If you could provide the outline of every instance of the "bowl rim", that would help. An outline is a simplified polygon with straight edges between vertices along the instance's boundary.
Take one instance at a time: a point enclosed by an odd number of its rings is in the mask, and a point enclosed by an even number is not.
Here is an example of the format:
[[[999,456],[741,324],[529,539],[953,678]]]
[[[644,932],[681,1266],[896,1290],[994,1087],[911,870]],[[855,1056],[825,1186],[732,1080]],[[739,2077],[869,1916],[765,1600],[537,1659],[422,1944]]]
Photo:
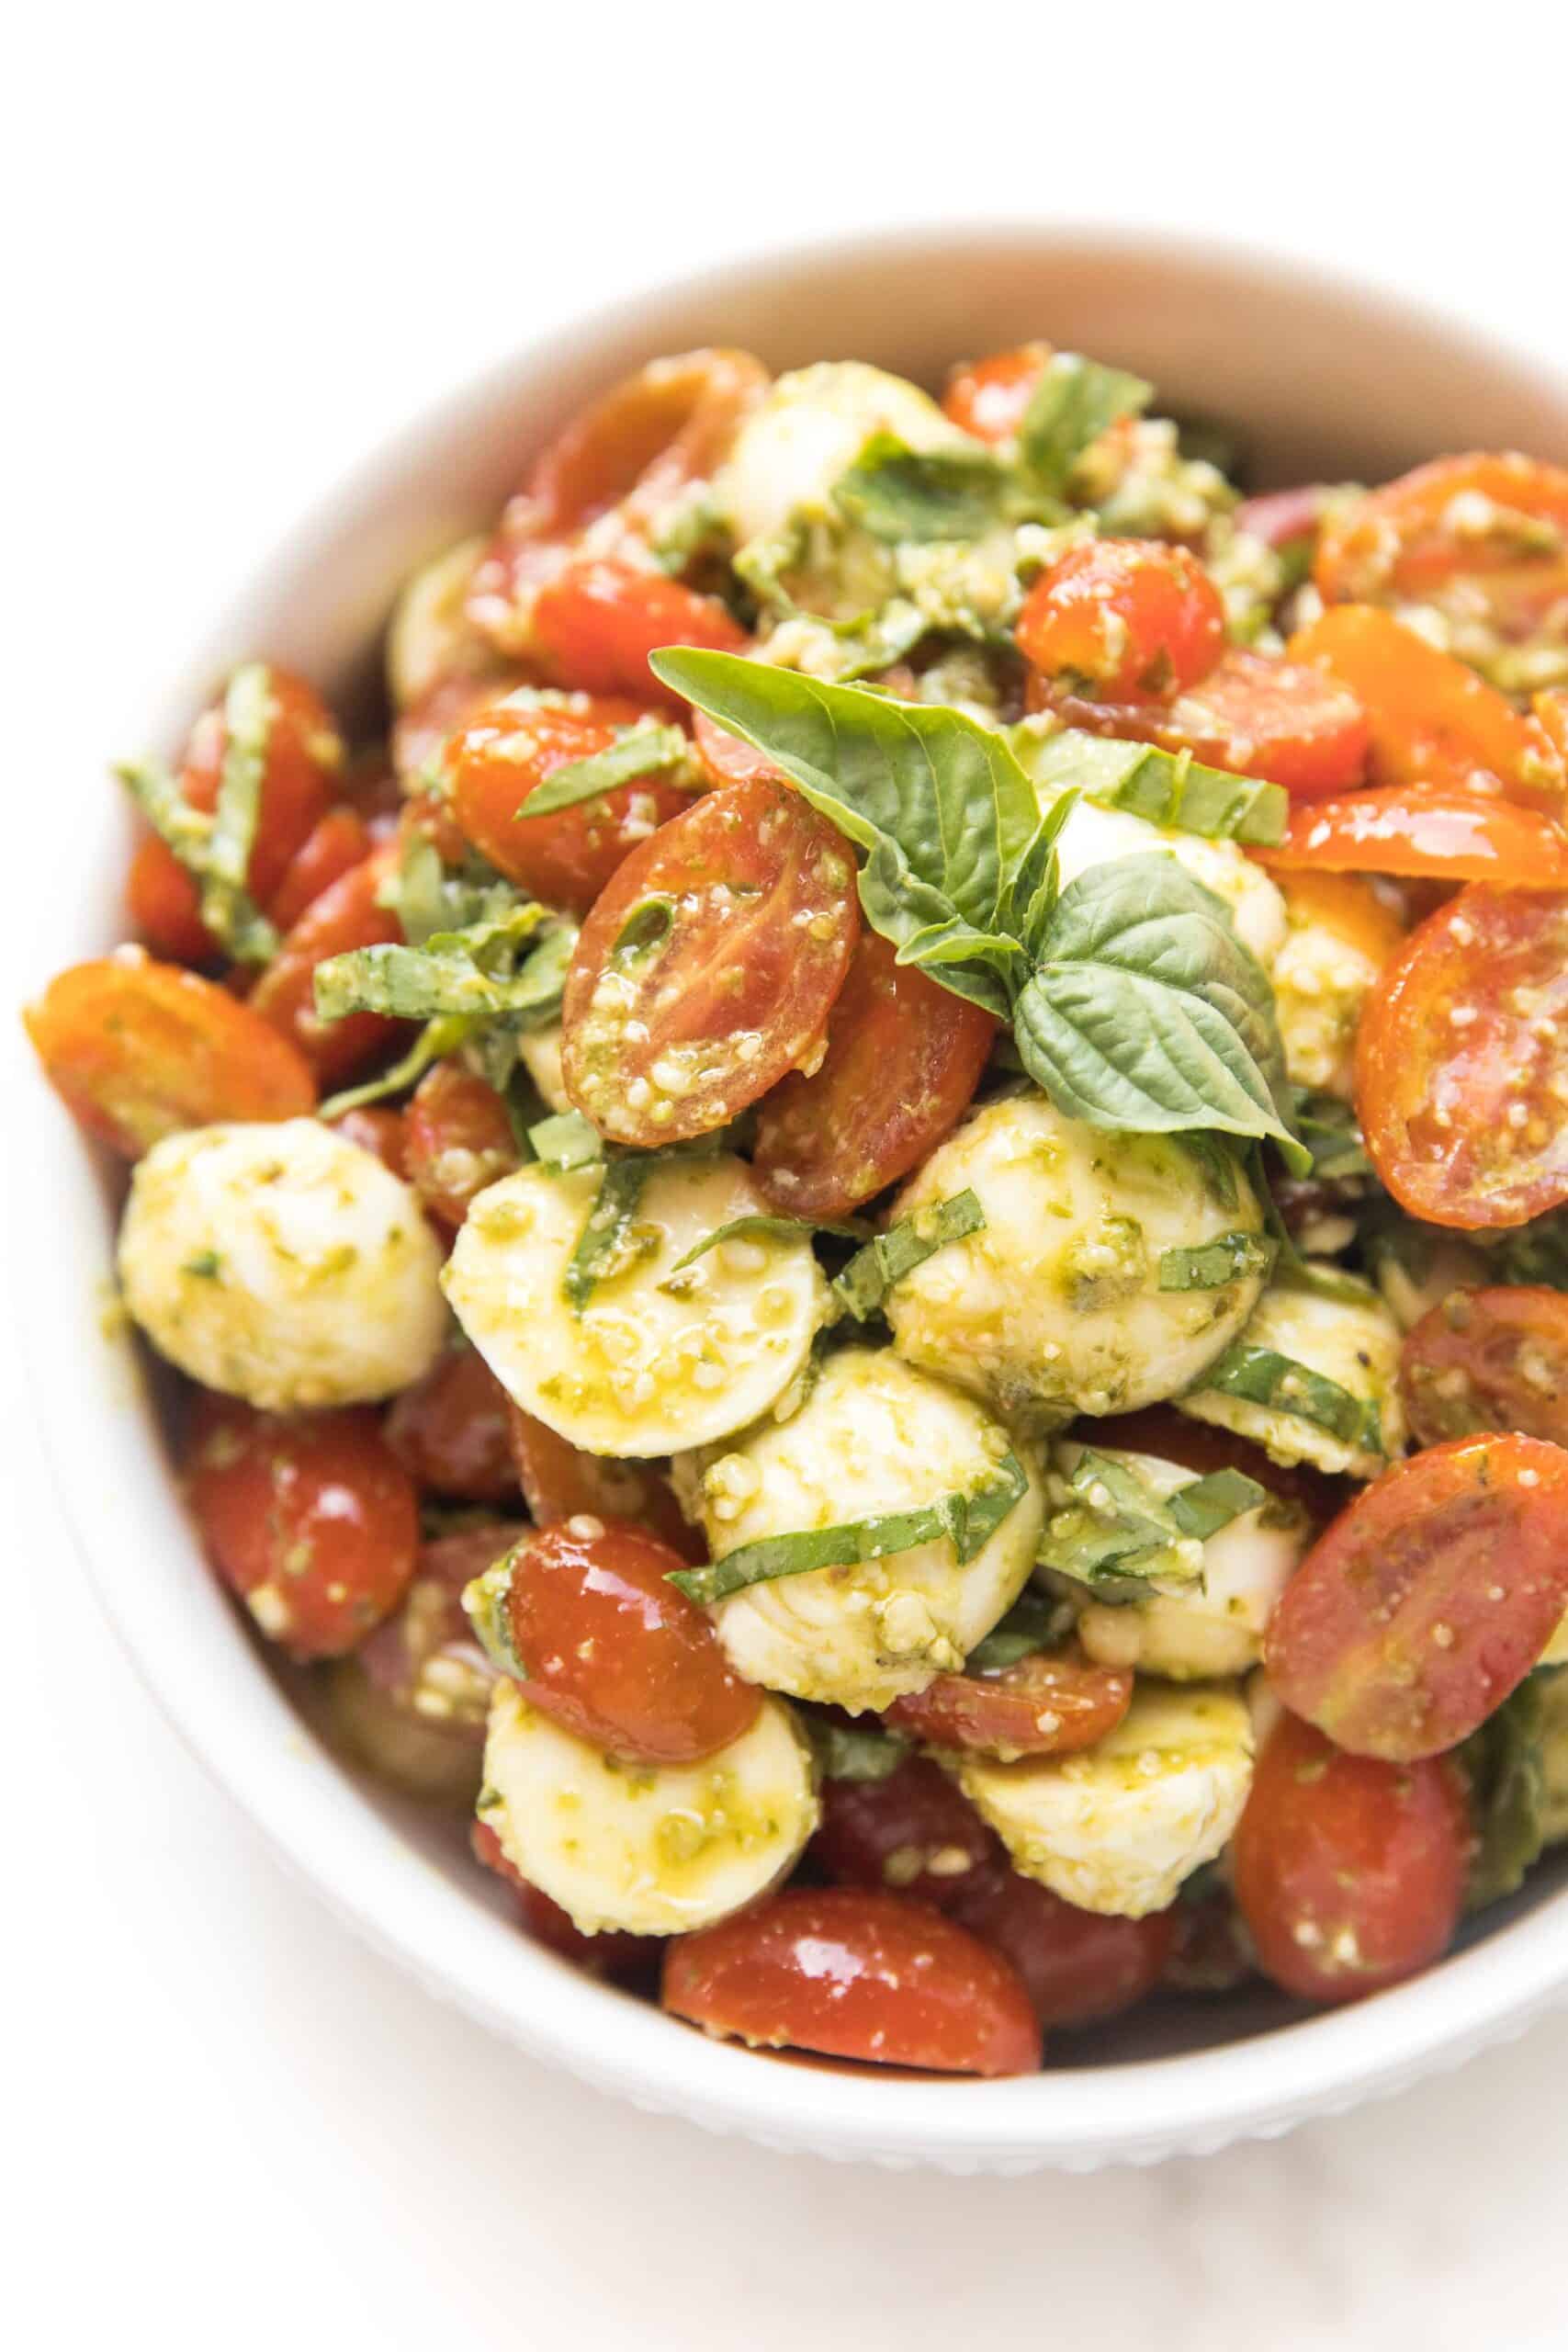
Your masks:
[[[1409,1983],[1352,2007],[1325,2012],[1214,2048],[986,2083],[898,2075],[757,2056],[703,2036],[572,1970],[458,1888],[389,1826],[319,1746],[257,1662],[245,1672],[231,1610],[201,1570],[137,1385],[137,1410],[125,1411],[129,1341],[92,1399],[82,1348],[101,1319],[75,1248],[20,1248],[15,1221],[11,1252],[30,1397],[62,1518],[121,1647],[191,1753],[258,1826],[279,1856],[375,1949],[410,1970],[426,1988],[529,2052],[636,2105],[782,2149],[959,2171],[1072,2168],[1211,2150],[1389,2092],[1517,2031],[1568,1992],[1568,1887]],[[273,582],[296,572],[513,382],[596,342],[656,335],[667,305],[721,300],[764,269],[796,272],[982,250],[1206,268],[1360,308],[1386,302],[1397,322],[1562,401],[1564,377],[1542,350],[1504,340],[1379,283],[1300,263],[1244,240],[1013,220],[909,225],[739,255],[614,303],[574,310],[377,440],[262,556],[237,568],[201,644],[123,740],[167,741],[231,650],[247,612]],[[105,1213],[91,1155],[28,1057],[17,1096],[17,1148],[60,1204],[56,1227],[73,1236]],[[175,1602],[153,1579],[118,1573],[129,1533],[121,1494],[141,1488],[150,1537],[176,1529],[197,1575]],[[96,1434],[98,1476],[81,1476],[84,1397]]]

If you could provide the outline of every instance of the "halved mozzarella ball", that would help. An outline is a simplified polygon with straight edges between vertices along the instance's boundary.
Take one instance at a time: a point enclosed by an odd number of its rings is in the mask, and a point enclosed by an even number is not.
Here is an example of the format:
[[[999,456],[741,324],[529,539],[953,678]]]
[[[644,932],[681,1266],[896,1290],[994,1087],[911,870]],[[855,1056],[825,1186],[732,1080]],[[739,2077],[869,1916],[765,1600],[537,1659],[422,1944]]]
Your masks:
[[[1269,970],[1287,937],[1285,903],[1274,881],[1233,841],[1208,839],[1177,830],[1162,828],[1129,811],[1104,808],[1087,798],[1079,798],[1066,821],[1057,842],[1060,878],[1064,887],[1089,869],[1133,854],[1167,854],[1224,902],[1238,938]]]
[[[664,1160],[651,1170],[618,1261],[606,1266],[581,1310],[567,1300],[562,1283],[597,1198],[602,1171],[591,1167],[558,1176],[532,1164],[483,1191],[472,1204],[442,1278],[464,1330],[519,1406],[587,1452],[623,1456],[660,1455],[725,1436],[764,1412],[797,1375],[830,1306],[826,1283],[807,1239],[730,1239],[677,1272],[678,1261],[725,1224],[767,1209],[744,1164],[732,1155]]]
[[[1236,1686],[1224,1682],[1172,1686],[1140,1681],[1122,1723],[1094,1747],[1072,1755],[1001,1762],[971,1753],[949,1761],[965,1794],[1001,1838],[1016,1868],[1083,1909],[1135,1917],[1167,1908],[1188,1875],[1221,1852],[1235,1827],[1250,1785],[1254,1747],[1251,1717]]]
[[[1227,1207],[1211,1189],[1201,1164],[1178,1138],[1110,1134],[1065,1116],[1041,1093],[1031,1091],[984,1106],[931,1155],[895,1204],[897,1217],[972,1187],[982,1204],[986,1227],[966,1239],[944,1245],[890,1292],[886,1309],[899,1353],[991,1398],[1004,1413],[1043,1427],[1059,1426],[1077,1411],[1106,1416],[1163,1400],[1196,1381],[1243,1327],[1260,1293],[1261,1276],[1249,1272],[1212,1290],[1161,1291],[1160,1259],[1168,1249],[1200,1246],[1232,1231],[1262,1232],[1262,1210],[1239,1170],[1235,1200]]]
[[[538,1094],[552,1113],[567,1114],[573,1108],[562,1079],[561,1063],[562,1029],[558,1023],[547,1028],[523,1034],[518,1040],[519,1057]]]
[[[994,1481],[1010,1446],[1007,1432],[968,1396],[902,1362],[891,1351],[852,1348],[829,1357],[795,1413],[749,1430],[733,1448],[676,1464],[677,1487],[695,1503],[715,1560],[758,1541],[917,1509]],[[898,1696],[922,1690],[939,1671],[954,1670],[1016,1599],[1032,1571],[1043,1510],[1043,1489],[1032,1464],[1022,1463],[1029,1486],[975,1558],[962,1566],[948,1537],[852,1565],[818,1569],[747,1587],[716,1606],[714,1622],[736,1670],[752,1682],[854,1711],[885,1708]]]
[[[976,447],[971,439],[949,421],[930,396],[912,383],[862,362],[821,362],[779,378],[746,420],[715,483],[714,503],[739,541],[773,537],[797,516],[821,515],[832,491],[874,433],[890,432],[917,450]]]
[[[756,1720],[739,1738],[697,1765],[635,1768],[607,1758],[529,1705],[525,1688],[502,1680],[491,1702],[479,1813],[516,1870],[562,1907],[584,1934],[614,1930],[660,1936],[688,1932],[728,1916],[767,1891],[792,1868],[818,1825],[818,1810],[810,1749],[787,1706],[766,1699]]]
[[[160,1351],[199,1383],[272,1412],[377,1401],[413,1384],[434,1365],[449,1329],[438,1283],[441,1254],[412,1189],[371,1154],[312,1118],[269,1124],[228,1124],[185,1131],[160,1141],[136,1166],[118,1241],[118,1271],[127,1307]]]
[[[400,593],[388,628],[385,667],[393,710],[400,713],[420,701],[446,678],[468,673],[479,675],[495,665],[494,649],[468,618],[464,605],[475,568],[488,543],[484,534],[463,540],[413,572]]]
[[[1279,1404],[1261,1404],[1199,1386],[1176,1400],[1179,1409],[1196,1419],[1234,1431],[1261,1446],[1282,1464],[1307,1463],[1332,1474],[1372,1479],[1404,1448],[1407,1429],[1398,1383],[1401,1333],[1383,1301],[1369,1292],[1365,1299],[1326,1297],[1282,1281],[1266,1290],[1242,1336],[1243,1345],[1273,1351],[1336,1385],[1371,1410],[1381,1431],[1381,1451]]]
[[[1303,874],[1280,879],[1289,930],[1273,960],[1271,976],[1289,1077],[1295,1084],[1351,1099],[1355,1039],[1367,993],[1404,937],[1402,925],[1363,877]]]

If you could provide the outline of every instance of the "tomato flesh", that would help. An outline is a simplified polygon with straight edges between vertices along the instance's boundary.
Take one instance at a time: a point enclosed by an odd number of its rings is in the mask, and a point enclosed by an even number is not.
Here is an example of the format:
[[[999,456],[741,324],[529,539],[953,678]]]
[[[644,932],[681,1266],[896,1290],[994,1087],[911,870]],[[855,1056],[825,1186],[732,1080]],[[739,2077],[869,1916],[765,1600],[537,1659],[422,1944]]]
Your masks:
[[[476,1860],[508,1883],[515,1898],[520,1924],[531,1938],[587,1973],[609,1979],[628,1980],[653,1974],[663,1958],[663,1939],[613,1930],[589,1935],[579,1929],[563,1908],[520,1874],[505,1855],[497,1834],[484,1823],[475,1821],[469,1835]]]
[[[377,892],[395,861],[395,846],[388,844],[343,875],[311,902],[286,935],[276,956],[260,976],[249,1001],[254,1010],[300,1049],[324,1087],[336,1086],[378,1055],[390,1051],[406,1034],[406,1024],[369,1012],[354,1012],[337,1021],[321,1021],[315,1009],[314,978],[317,965],[337,955],[401,940],[402,934],[394,914],[378,903]]]
[[[352,1649],[398,1605],[414,1574],[419,1544],[418,1503],[412,1482],[382,1437],[376,1415],[360,1408],[286,1418],[256,1412],[237,1401],[203,1394],[197,1401],[183,1464],[186,1493],[205,1549],[222,1580],[243,1599],[262,1631],[299,1660],[337,1657]]]
[[[908,1756],[882,1780],[828,1779],[823,1782],[821,1820],[811,1849],[814,1858],[833,1883],[900,1892],[945,1909],[953,1908],[963,1882],[997,1852],[997,1841],[955,1784],[929,1758]]]
[[[1445,786],[1392,786],[1322,801],[1293,810],[1283,842],[1252,853],[1269,870],[1361,873],[1532,887],[1568,879],[1568,835],[1546,818],[1501,800]]]
[[[1095,1744],[1120,1723],[1132,1701],[1132,1674],[1094,1665],[1076,1655],[1040,1653],[992,1675],[941,1674],[920,1692],[897,1699],[886,1713],[888,1724],[933,1745],[1010,1755],[1068,1753]]]
[[[994,446],[1013,439],[1021,428],[1030,404],[1054,353],[1050,344],[1033,341],[957,367],[950,376],[941,401],[945,415],[963,430]]]
[[[520,1490],[510,1442],[506,1395],[477,1350],[464,1346],[448,1349],[423,1380],[396,1398],[386,1421],[387,1442],[417,1485],[453,1498],[478,1503],[514,1502]]]
[[[1326,523],[1319,545],[1314,578],[1325,601],[1428,603],[1472,619],[1479,605],[1504,639],[1523,639],[1568,597],[1568,470],[1510,453],[1472,452],[1432,461],[1349,504]]]
[[[1174,1946],[1175,1913],[1168,1911],[1134,1918],[1085,1911],[994,1858],[957,1882],[949,1914],[1010,1964],[1023,1983],[1039,2022],[1043,2029],[1089,2027],[1127,2011],[1146,1996],[1161,1979]]]
[[[1281,785],[1296,797],[1315,798],[1349,791],[1363,781],[1368,744],[1367,720],[1355,696],[1319,671],[1234,647],[1226,650],[1206,679],[1168,704],[1103,703],[1055,692],[1045,680],[1031,679],[1031,707],[1053,708],[1069,724],[1115,738],[1149,741],[1172,752],[1189,751],[1204,764]]]
[[[685,1521],[668,1481],[646,1464],[587,1454],[508,1399],[509,1430],[518,1478],[532,1518],[541,1526],[581,1514],[637,1521],[692,1565],[708,1556],[701,1532]]]
[[[832,1219],[854,1209],[917,1166],[956,1125],[975,1093],[997,1032],[994,1018],[911,967],[899,967],[892,944],[863,928],[829,1018],[826,1055],[817,1070],[785,1076],[760,1104],[752,1164],[756,1180],[773,1207],[791,1215]]]
[[[666,1580],[682,1557],[633,1523],[580,1516],[535,1531],[514,1549],[504,1606],[513,1646],[527,1668],[529,1702],[599,1750],[634,1763],[679,1764],[698,1760],[732,1743],[756,1721],[761,1694],[734,1674],[705,1613]]]
[[[739,653],[747,643],[745,633],[717,599],[699,594],[666,575],[618,561],[593,559],[571,562],[540,591],[534,605],[533,630],[542,656],[562,685],[598,694],[641,694],[675,707],[681,701],[649,671],[649,655],[661,648],[685,645]]]
[[[374,843],[364,818],[354,808],[341,804],[328,810],[313,828],[290,862],[276,890],[265,906],[269,917],[282,931],[289,930],[331,885],[370,855]]]
[[[1072,548],[1033,582],[1018,620],[1015,636],[1026,661],[1065,692],[1103,701],[1169,701],[1173,695],[1200,684],[1214,668],[1225,646],[1225,614],[1219,593],[1198,560],[1184,548],[1149,540],[1098,539]]]
[[[474,1197],[522,1164],[516,1141],[503,1100],[487,1081],[453,1061],[441,1061],[420,1080],[404,1112],[409,1177],[430,1214],[453,1229],[462,1226]]]
[[[763,752],[720,726],[704,711],[694,713],[694,737],[698,756],[711,782],[718,786],[763,780],[783,783],[782,774]]]
[[[853,861],[839,833],[798,796],[782,786],[754,781],[709,793],[626,859],[583,925],[565,986],[561,1069],[568,1094],[602,1133],[619,1142],[650,1147],[711,1131],[761,1096],[818,1043],[847,970],[860,924]]]
[[[1269,1680],[1285,1705],[1354,1754],[1406,1763],[1452,1747],[1477,1729],[1532,1668],[1568,1604],[1568,1548],[1562,1532],[1568,1495],[1568,1452],[1531,1436],[1496,1434],[1452,1440],[1393,1465],[1343,1511],[1299,1565],[1274,1611],[1264,1641]]]
[[[302,1056],[245,1005],[197,974],[152,961],[136,950],[67,968],[24,1013],[26,1026],[51,1083],[85,1130],[127,1159],[136,1159],[168,1134],[217,1122],[283,1120],[310,1113],[315,1105],[315,1082]]]
[[[1483,1430],[1512,1430],[1568,1447],[1568,1295],[1542,1286],[1521,1285],[1456,1291],[1434,1307],[1406,1334],[1402,1348],[1401,1385],[1413,1433],[1426,1446]]]
[[[673,1942],[665,1960],[662,2006],[711,2033],[766,2047],[791,2046],[833,2056],[922,2069],[995,2076],[1032,2071],[1040,2063],[1040,2029],[1018,1973],[977,1939],[930,1906],[891,1894],[848,1888],[796,1888],[773,1895],[725,1921]]]
[[[1320,2004],[1350,2001],[1409,1976],[1438,1959],[1450,1943],[1461,1911],[1471,1844],[1469,1812],[1461,1775],[1448,1758],[1394,1764],[1343,1752],[1312,1726],[1285,1714],[1266,1738],[1234,1843],[1235,1895],[1263,1970],[1282,1990]]]

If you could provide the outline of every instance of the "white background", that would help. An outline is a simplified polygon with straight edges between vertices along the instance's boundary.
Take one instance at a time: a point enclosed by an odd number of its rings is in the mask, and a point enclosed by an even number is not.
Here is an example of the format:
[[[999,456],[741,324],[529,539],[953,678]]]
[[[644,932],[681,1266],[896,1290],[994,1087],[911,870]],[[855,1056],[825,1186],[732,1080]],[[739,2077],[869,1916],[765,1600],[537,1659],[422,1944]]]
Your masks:
[[[70,885],[70,809],[118,745],[112,731],[281,526],[392,424],[555,318],[728,253],[889,221],[1011,214],[1217,231],[1361,270],[1567,354],[1562,19],[1558,8],[968,7],[640,8],[619,28],[605,6],[160,7],[31,9],[7,38],[6,449],[6,937],[34,977],[47,959],[49,891]],[[1561,2345],[1568,2020],[1390,2104],[1216,2159],[1085,2179],[955,2182],[785,2161],[627,2112],[525,2064],[369,1957],[273,1860],[175,1744],[104,1633],[37,1469],[25,1398],[6,1352],[4,1690],[6,2074],[7,2336],[31,2352],[146,2337],[172,2352],[290,2345],[835,2347],[1021,2344],[1443,2347]],[[13,1164],[10,1231],[28,1245],[48,1219]]]

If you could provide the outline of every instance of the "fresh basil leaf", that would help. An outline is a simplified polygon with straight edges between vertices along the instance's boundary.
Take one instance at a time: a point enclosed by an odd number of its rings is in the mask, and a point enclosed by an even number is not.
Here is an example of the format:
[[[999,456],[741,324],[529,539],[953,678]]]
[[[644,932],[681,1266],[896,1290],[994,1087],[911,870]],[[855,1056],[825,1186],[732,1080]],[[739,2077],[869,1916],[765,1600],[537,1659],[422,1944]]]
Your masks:
[[[1166,1509],[1183,1535],[1202,1542],[1239,1517],[1263,1506],[1270,1498],[1263,1486],[1239,1471],[1228,1468],[1202,1476],[1167,1498]]]
[[[527,1668],[517,1650],[513,1637],[507,1603],[514,1563],[513,1549],[508,1551],[464,1588],[460,1601],[482,1649],[500,1675],[520,1682],[529,1679]]]
[[[1212,839],[1228,838],[1248,844],[1273,846],[1283,839],[1289,817],[1289,796],[1280,786],[1203,766],[1187,751],[1173,753],[1147,744],[1099,737],[1040,716],[1024,719],[1003,730],[1021,766],[1039,788],[1054,791],[1071,785],[1100,805],[1120,808],[1163,827]]]
[[[639,1154],[606,1162],[593,1206],[588,1216],[562,1282],[562,1293],[574,1310],[581,1313],[597,1284],[626,1263],[632,1228],[655,1154]]]
[[[999,1465],[998,1475],[972,1490],[949,1493],[931,1505],[829,1527],[766,1538],[734,1550],[716,1563],[670,1573],[668,1579],[697,1602],[708,1605],[752,1585],[838,1566],[853,1565],[905,1551],[944,1538],[952,1542],[959,1566],[973,1561],[1028,1488],[1027,1475],[1010,1451]]]
[[[558,766],[530,792],[515,812],[515,821],[524,822],[601,797],[646,775],[670,770],[684,773],[690,758],[690,744],[682,730],[671,724],[634,725],[617,729],[615,742],[604,751]]]
[[[716,1248],[731,1239],[808,1240],[819,1233],[848,1239],[863,1240],[869,1229],[863,1221],[826,1222],[759,1213],[739,1216],[703,1237],[669,1269],[671,1275],[680,1273]]]
[[[1139,414],[1153,396],[1153,386],[1126,372],[1092,362],[1074,354],[1057,352],[1048,363],[1028,405],[1018,436],[1019,458],[1043,487],[1060,492],[1080,457],[1107,429],[1125,416]]]
[[[472,1023],[459,1016],[444,1016],[429,1021],[406,1054],[390,1067],[367,1081],[335,1094],[319,1105],[316,1117],[329,1123],[354,1110],[411,1089],[434,1064],[456,1052],[468,1035]]]
[[[874,537],[895,544],[979,540],[994,528],[1030,520],[1056,524],[1066,519],[1069,510],[1019,470],[982,447],[915,450],[896,435],[884,431],[870,437],[854,463],[834,486],[833,498],[840,509]]]
[[[527,1128],[527,1142],[536,1159],[553,1173],[563,1173],[604,1159],[604,1141],[598,1132],[580,1112],[572,1111],[553,1115]]]
[[[1338,1384],[1287,1355],[1244,1340],[1234,1343],[1206,1373],[1191,1395],[1217,1394],[1253,1403],[1321,1427],[1345,1443],[1382,1454],[1382,1416],[1375,1401],[1357,1397]]]
[[[832,1288],[841,1306],[857,1320],[864,1322],[879,1312],[891,1287],[948,1243],[966,1237],[983,1228],[987,1220],[977,1194],[967,1189],[944,1200],[916,1210],[866,1244],[836,1278]]]
[[[1190,1248],[1171,1248],[1161,1252],[1157,1286],[1162,1293],[1220,1289],[1234,1281],[1254,1273],[1267,1274],[1275,1261],[1275,1245],[1268,1237],[1239,1230],[1222,1235],[1207,1244]]]
[[[964,1661],[965,1675],[983,1676],[1003,1672],[1024,1659],[1057,1646],[1071,1629],[1075,1614],[1070,1604],[1053,1598],[1030,1586],[994,1628],[976,1644]]]
[[[797,1718],[807,1732],[822,1779],[876,1783],[889,1777],[910,1755],[913,1744],[907,1736],[882,1728],[838,1724],[830,1718],[801,1710]]]
[[[1469,1783],[1476,1837],[1467,1888],[1467,1907],[1475,1910],[1515,1892],[1544,1846],[1544,1711],[1540,1683],[1533,1676],[1527,1679],[1458,1750],[1458,1759]]]
[[[268,961],[280,944],[278,932],[241,888],[213,876],[209,867],[209,846],[214,819],[188,804],[172,774],[154,762],[120,763],[113,770],[150,824],[199,886],[201,921],[235,962],[259,964]]]

